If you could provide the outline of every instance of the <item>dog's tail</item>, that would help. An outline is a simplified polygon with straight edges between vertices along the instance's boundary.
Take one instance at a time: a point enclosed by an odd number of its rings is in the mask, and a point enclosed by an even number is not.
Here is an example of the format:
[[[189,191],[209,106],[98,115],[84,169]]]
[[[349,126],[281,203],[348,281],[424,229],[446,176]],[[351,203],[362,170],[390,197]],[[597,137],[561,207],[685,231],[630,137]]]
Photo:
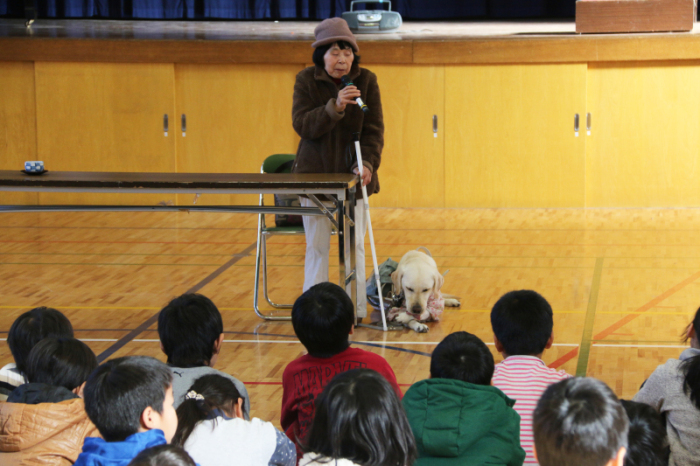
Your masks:
[[[421,246],[416,249],[418,251],[423,250],[428,256],[432,257],[432,256],[431,252],[425,247]]]

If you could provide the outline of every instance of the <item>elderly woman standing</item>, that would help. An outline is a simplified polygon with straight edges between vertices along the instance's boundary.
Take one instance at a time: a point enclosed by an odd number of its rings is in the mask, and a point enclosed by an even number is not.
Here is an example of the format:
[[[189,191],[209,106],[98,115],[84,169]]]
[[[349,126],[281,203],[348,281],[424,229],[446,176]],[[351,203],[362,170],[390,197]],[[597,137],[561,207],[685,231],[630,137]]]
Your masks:
[[[297,75],[294,90],[292,115],[294,129],[301,137],[292,173],[359,173],[354,148],[353,133],[359,133],[364,168],[362,182],[367,188],[368,197],[380,191],[377,170],[380,166],[384,128],[380,95],[376,75],[370,71],[359,67],[360,58],[358,45],[346,22],[341,18],[329,18],[316,26],[313,59],[314,66],[305,69]],[[304,291],[318,283],[328,281],[331,223],[327,218],[305,216],[303,220],[307,242],[305,265]],[[364,237],[366,232],[365,211],[366,199],[362,199],[362,195],[359,190],[356,208],[356,257],[357,283],[365,284],[365,266]],[[367,312],[366,293],[361,285],[357,299],[357,317],[365,317]],[[369,112],[363,112],[355,102],[359,96],[368,107]],[[302,206],[311,207],[315,206],[308,198],[301,198]],[[353,85],[344,86],[340,79],[346,74]]]

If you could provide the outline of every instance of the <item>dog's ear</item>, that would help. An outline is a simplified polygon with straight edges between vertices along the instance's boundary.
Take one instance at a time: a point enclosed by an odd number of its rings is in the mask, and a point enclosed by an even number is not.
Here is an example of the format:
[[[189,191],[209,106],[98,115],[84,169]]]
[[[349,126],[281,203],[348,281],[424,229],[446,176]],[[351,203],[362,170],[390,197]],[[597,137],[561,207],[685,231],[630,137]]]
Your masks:
[[[394,292],[398,294],[399,294],[403,291],[401,283],[402,281],[403,272],[400,266],[396,271],[392,272],[391,276],[394,288]]]
[[[433,294],[435,294],[440,290],[444,283],[444,277],[437,271],[435,271],[434,275],[434,279]]]

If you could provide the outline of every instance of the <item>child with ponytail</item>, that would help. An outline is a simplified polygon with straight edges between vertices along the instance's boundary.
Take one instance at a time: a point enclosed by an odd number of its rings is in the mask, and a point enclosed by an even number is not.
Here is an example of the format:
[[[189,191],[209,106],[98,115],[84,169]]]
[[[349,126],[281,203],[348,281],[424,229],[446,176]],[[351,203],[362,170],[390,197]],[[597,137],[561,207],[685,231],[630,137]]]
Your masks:
[[[698,339],[697,329],[700,329],[700,309],[698,309],[692,322],[685,331],[685,341],[690,340],[690,348],[683,351],[678,359],[670,359],[664,364],[657,367],[632,400],[648,404],[665,416],[670,451],[669,466],[697,465],[700,454],[700,343]]]
[[[243,414],[243,398],[230,378],[215,374],[210,374],[198,378],[186,393],[184,402],[177,408],[178,428],[171,443],[180,446],[199,464],[209,466],[228,466],[234,463],[238,466],[296,466],[296,450],[293,442],[270,423],[254,418],[250,421],[245,420]]]

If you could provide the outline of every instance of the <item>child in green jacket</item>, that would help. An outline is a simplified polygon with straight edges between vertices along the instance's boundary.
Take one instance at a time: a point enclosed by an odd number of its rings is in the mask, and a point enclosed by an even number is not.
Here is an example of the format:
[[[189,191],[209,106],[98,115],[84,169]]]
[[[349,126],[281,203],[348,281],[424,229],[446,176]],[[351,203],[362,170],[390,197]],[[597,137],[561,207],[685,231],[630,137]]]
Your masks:
[[[490,385],[494,370],[494,359],[487,347],[478,337],[463,331],[448,335],[435,349],[431,358],[431,378],[414,384],[404,395],[403,403],[418,446],[419,457],[414,466],[442,465],[498,465],[521,466],[526,454],[520,446],[519,431],[520,417],[513,408],[515,401],[509,398],[500,390]]]

